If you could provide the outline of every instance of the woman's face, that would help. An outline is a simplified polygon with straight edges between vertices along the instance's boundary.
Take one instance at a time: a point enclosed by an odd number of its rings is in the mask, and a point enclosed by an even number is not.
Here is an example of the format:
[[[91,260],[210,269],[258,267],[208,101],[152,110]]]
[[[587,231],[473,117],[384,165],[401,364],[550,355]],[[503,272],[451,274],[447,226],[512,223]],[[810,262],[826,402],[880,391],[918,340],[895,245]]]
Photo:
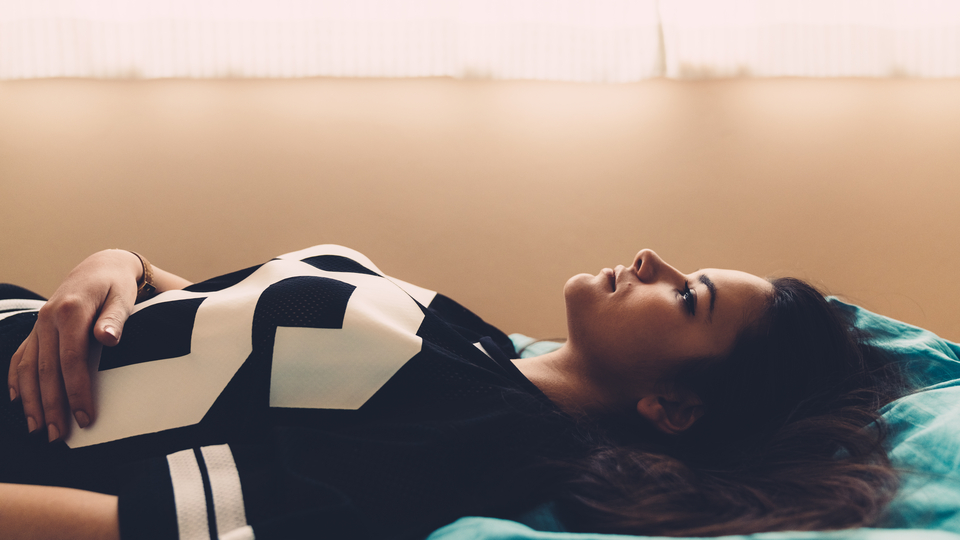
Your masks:
[[[664,374],[688,360],[721,356],[729,352],[741,330],[754,321],[772,292],[770,282],[751,274],[732,270],[703,269],[687,275],[672,267],[651,250],[641,250],[630,265],[603,269],[598,275],[580,274],[569,279],[564,288],[568,319],[569,345],[587,357],[588,364],[597,370],[593,376],[611,379],[611,383],[633,380],[645,384],[656,384]]]

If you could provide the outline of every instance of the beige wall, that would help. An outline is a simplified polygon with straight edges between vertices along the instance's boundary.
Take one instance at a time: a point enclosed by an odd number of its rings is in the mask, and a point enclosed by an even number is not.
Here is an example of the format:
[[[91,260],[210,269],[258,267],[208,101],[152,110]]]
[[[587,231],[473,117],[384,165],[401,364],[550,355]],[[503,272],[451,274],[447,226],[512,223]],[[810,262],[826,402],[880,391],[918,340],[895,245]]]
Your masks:
[[[798,274],[870,307],[960,341],[960,81],[758,80],[691,82],[652,81],[616,86],[519,82],[312,79],[281,81],[126,81],[46,80],[0,83],[0,224],[0,278],[50,294],[67,271],[87,254],[105,247],[137,248],[161,266],[195,280],[259,262],[280,253],[323,242],[342,243],[365,252],[389,274],[448,293],[504,329],[547,337],[565,334],[561,288],[568,276],[631,261],[636,250],[650,246],[683,271],[709,266],[734,267],[760,274]]]

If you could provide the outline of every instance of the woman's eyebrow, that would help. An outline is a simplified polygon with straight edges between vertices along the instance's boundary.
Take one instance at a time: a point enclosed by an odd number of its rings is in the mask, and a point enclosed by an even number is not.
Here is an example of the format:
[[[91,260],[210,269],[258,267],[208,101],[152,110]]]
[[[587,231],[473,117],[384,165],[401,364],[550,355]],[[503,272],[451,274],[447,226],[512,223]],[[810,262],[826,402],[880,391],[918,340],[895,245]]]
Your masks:
[[[705,285],[710,293],[710,303],[709,307],[708,320],[711,320],[714,309],[716,298],[716,294],[717,292],[715,284],[712,281],[706,274],[700,274],[698,280]]]

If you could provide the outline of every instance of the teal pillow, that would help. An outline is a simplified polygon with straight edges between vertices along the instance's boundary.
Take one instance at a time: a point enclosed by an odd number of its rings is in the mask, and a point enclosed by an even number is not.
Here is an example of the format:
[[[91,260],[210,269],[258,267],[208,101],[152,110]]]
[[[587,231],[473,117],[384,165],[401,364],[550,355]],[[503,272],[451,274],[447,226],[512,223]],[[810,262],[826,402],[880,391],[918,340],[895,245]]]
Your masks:
[[[872,334],[871,343],[890,354],[893,359],[902,365],[904,372],[914,388],[919,389],[945,381],[960,379],[960,345],[941,339],[930,331],[877,314],[831,297],[829,301],[851,315],[857,327]]]
[[[557,349],[561,347],[562,343],[548,340],[541,340],[518,333],[508,335],[521,358],[528,358],[538,356]]]
[[[887,447],[892,462],[901,472],[901,487],[879,526],[894,528],[928,528],[960,533],[960,346],[938,337],[929,331],[870,312],[862,308],[831,299],[835,303],[853,316],[856,325],[872,334],[872,343],[887,352],[899,364],[915,392],[893,402],[881,410],[888,430]]]
[[[516,522],[491,518],[465,517],[436,531],[426,540],[638,540],[695,540],[691,538],[684,539],[676,537],[641,537],[625,535],[612,535],[581,533],[546,532],[534,530],[525,525]],[[935,530],[901,529],[881,529],[861,528],[863,529],[831,531],[774,532],[718,537],[712,540],[960,540],[960,535],[948,532]]]

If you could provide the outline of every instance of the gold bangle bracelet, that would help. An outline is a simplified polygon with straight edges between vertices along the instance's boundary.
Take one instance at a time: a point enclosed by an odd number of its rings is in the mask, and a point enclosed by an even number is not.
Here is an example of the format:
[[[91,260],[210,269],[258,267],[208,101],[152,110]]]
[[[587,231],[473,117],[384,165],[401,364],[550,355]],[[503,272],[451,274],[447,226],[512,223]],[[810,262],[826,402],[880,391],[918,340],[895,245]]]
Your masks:
[[[143,271],[141,278],[137,282],[137,297],[140,298],[146,295],[151,295],[156,292],[156,287],[154,281],[154,275],[152,266],[147,259],[138,253],[131,250],[125,250],[133,254],[140,260]]]

